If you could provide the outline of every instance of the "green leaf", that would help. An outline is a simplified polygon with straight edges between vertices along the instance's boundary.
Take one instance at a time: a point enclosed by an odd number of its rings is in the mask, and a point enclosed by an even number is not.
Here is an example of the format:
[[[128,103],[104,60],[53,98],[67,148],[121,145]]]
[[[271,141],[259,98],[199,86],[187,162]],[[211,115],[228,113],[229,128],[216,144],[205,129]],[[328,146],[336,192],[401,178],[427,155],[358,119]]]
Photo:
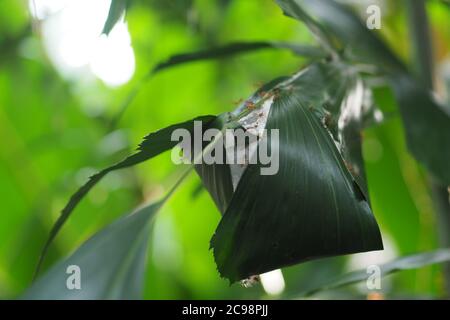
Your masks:
[[[54,299],[140,299],[142,295],[148,238],[149,234],[149,222],[164,202],[162,201],[141,208],[131,215],[123,217],[96,234],[86,242],[68,258],[56,264],[44,275],[39,277],[36,281],[24,294],[21,298],[41,300]],[[81,289],[68,290],[67,282],[70,275],[67,271],[69,266],[79,266]]]
[[[108,15],[103,28],[102,33],[103,34],[109,35],[109,34],[116,24],[124,15],[127,8],[129,4],[129,0],[112,0],[111,3]]]
[[[191,133],[194,129],[194,121],[199,121],[209,123],[215,119],[215,116],[201,116],[194,119],[181,123],[170,126],[150,134],[144,138],[143,142],[140,144],[137,152],[118,163],[114,165],[102,170],[94,175],[81,187],[72,196],[67,204],[63,209],[60,216],[55,223],[45,244],[38,263],[36,274],[38,273],[50,245],[64,224],[78,204],[95,185],[106,175],[110,172],[121,169],[133,166],[148,160],[172,148],[179,143],[176,141],[171,141],[171,135],[174,130],[182,128],[186,129]]]
[[[409,149],[416,159],[422,163],[434,176],[437,179],[446,185],[450,185],[450,110],[441,105],[435,101],[429,92],[419,85],[409,75],[403,74],[398,74],[391,77],[391,83],[399,105],[405,128],[407,144]]]
[[[326,55],[322,49],[316,47],[283,42],[269,41],[263,41],[259,42],[237,42],[218,47],[193,52],[177,54],[172,56],[165,61],[157,64],[153,69],[152,74],[168,68],[183,64],[197,61],[215,59],[238,54],[264,49],[287,49],[298,55],[299,55],[311,58],[324,58]]]
[[[294,89],[296,80],[301,79],[302,71],[299,76],[277,87],[266,128],[279,130],[279,171],[274,175],[260,175],[261,164],[249,164],[242,177],[211,242],[219,272],[231,282],[286,266],[318,258],[374,250],[379,250],[383,248],[379,229],[367,201],[360,188],[347,169],[331,136],[314,112],[314,108],[306,103],[304,97]],[[303,92],[310,92],[308,86],[303,86]]]
[[[450,261],[450,249],[439,249],[437,250],[403,257],[381,265],[379,266],[383,277],[395,272],[406,270],[416,269],[439,263]],[[367,280],[368,276],[367,270],[364,269],[350,272],[333,279],[325,281],[324,283],[317,287],[300,294],[300,296],[308,296],[321,291],[332,289],[344,286]]]
[[[304,22],[304,15],[316,21],[329,32],[335,35],[340,41],[343,46],[348,46],[352,51],[352,58],[359,61],[376,65],[382,69],[395,70],[406,70],[401,62],[375,33],[370,31],[353,12],[343,5],[331,0],[277,0],[277,2],[287,15],[291,16]],[[303,15],[297,13],[301,11]]]

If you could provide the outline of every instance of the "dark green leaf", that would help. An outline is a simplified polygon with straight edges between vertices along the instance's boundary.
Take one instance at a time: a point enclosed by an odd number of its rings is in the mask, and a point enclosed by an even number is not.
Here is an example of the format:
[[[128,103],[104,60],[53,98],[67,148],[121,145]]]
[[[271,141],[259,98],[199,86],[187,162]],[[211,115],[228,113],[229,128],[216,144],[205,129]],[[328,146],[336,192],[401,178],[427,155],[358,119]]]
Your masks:
[[[357,16],[346,7],[332,0],[277,0],[277,2],[286,14],[298,19],[304,21],[304,15],[317,21],[326,28],[327,31],[332,33],[340,40],[342,44],[353,50],[353,58],[359,61],[374,64],[383,69],[396,70],[404,70],[404,66],[378,36],[364,25]],[[299,11],[303,12],[303,16],[298,14]]]
[[[146,206],[127,216],[120,219],[96,234],[86,242],[67,259],[58,263],[36,281],[25,293],[21,298],[26,299],[115,299],[140,299],[142,295],[149,228],[149,223],[156,212],[161,207],[163,200],[154,204]],[[67,271],[68,266],[76,266],[80,268],[80,279],[81,289],[75,289],[69,290],[66,284],[70,275]]]
[[[446,185],[450,185],[450,111],[443,106],[439,105],[433,98],[430,93],[417,84],[409,75],[402,74],[392,75],[392,86],[396,95],[405,128],[407,144],[409,149],[416,159],[423,163],[426,168],[439,180]]]
[[[321,257],[383,249],[379,230],[368,203],[359,187],[345,166],[332,138],[316,116],[313,108],[306,104],[302,96],[293,92],[289,84],[283,88],[279,88],[272,105],[266,129],[279,129],[279,172],[274,175],[260,175],[261,164],[250,164],[244,173],[211,242],[218,268],[222,276],[228,278],[231,282],[282,267]],[[306,85],[302,91],[308,92]]]
[[[366,102],[366,94],[363,82],[351,66],[338,62],[317,62],[312,64],[303,70],[301,75],[295,82],[291,84],[291,92],[296,94],[303,103],[311,107],[322,123],[332,135],[334,140],[338,143],[341,154],[344,159],[347,166],[368,199],[368,194],[361,150],[361,131],[364,127],[363,121],[367,113],[371,112],[371,108],[364,105]]]
[[[103,34],[109,35],[109,34],[118,21],[123,17],[127,8],[129,4],[129,0],[112,0],[111,3],[108,15],[103,28],[102,33]]]
[[[124,160],[112,166],[102,170],[90,178],[87,183],[82,186],[77,192],[73,194],[69,201],[62,211],[60,216],[53,226],[48,239],[44,247],[37,267],[36,274],[38,273],[49,247],[55,237],[72,212],[78,204],[93,187],[106,175],[110,172],[136,165],[152,158],[172,148],[179,143],[176,141],[171,141],[171,135],[174,130],[181,128],[187,129],[192,133],[194,126],[194,121],[201,121],[207,124],[217,118],[214,116],[202,116],[188,121],[170,126],[150,134],[144,138],[143,142],[140,145],[137,152]]]
[[[153,68],[152,73],[155,73],[174,66],[187,63],[203,60],[215,59],[238,54],[264,49],[274,49],[278,48],[291,50],[294,54],[312,58],[322,58],[326,56],[322,49],[316,47],[282,42],[268,41],[263,42],[238,42],[232,43],[219,47],[193,52],[174,55],[167,60],[158,64]]]
[[[403,257],[379,266],[381,270],[381,275],[384,276],[399,271],[421,268],[430,265],[450,261],[450,249],[440,249],[434,251]],[[312,289],[300,294],[300,296],[306,296],[314,294],[320,291],[327,290],[344,286],[367,280],[368,276],[367,270],[358,270],[340,276],[334,279],[326,281],[316,288]]]

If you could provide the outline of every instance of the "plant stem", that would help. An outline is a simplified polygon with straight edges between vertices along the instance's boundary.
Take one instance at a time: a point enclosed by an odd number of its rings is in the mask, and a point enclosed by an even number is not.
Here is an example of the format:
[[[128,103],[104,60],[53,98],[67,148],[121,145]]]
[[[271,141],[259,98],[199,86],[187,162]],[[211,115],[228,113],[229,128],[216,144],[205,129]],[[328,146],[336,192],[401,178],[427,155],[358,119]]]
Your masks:
[[[408,14],[409,30],[412,47],[413,63],[413,69],[418,79],[426,89],[432,91],[434,86],[433,83],[434,76],[433,67],[433,57],[430,28],[424,0],[407,0],[406,3]],[[433,202],[435,208],[437,224],[439,229],[439,242],[442,247],[450,247],[450,204],[448,200],[448,192],[446,187],[438,183],[433,177],[429,177],[429,181],[432,193]],[[450,295],[450,263],[445,263],[444,268],[445,286],[447,291],[447,295]]]

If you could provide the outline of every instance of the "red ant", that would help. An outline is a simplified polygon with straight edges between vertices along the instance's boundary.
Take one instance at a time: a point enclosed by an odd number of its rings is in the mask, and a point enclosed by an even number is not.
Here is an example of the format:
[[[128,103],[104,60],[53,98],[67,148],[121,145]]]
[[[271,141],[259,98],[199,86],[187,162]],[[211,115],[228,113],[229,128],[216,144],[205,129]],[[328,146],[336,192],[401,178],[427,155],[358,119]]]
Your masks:
[[[263,86],[265,84],[261,81],[257,81],[259,82],[254,83],[254,85],[252,85],[256,88],[259,88]]]
[[[257,93],[259,94],[258,95],[261,97],[266,97],[264,96],[269,95],[269,93],[265,91],[261,91]]]
[[[235,101],[233,101],[233,104],[236,105],[240,105],[244,100],[241,98]]]
[[[326,112],[323,119],[322,118],[323,125],[327,128],[331,127],[333,124],[333,119],[330,113],[328,112]]]
[[[356,170],[355,170],[354,166],[350,163],[344,160],[344,163],[347,169],[353,176],[357,176]]]
[[[251,110],[255,109],[256,105],[251,101],[246,101],[245,103],[245,107],[249,110]]]

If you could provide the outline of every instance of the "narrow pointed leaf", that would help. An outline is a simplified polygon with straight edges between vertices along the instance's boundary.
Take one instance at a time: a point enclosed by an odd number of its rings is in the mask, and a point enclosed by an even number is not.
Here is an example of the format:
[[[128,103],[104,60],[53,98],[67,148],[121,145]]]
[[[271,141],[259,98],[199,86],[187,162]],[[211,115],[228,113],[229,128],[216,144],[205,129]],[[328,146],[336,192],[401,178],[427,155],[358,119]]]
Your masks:
[[[259,42],[237,42],[218,47],[193,52],[177,54],[172,56],[165,61],[158,64],[153,68],[152,73],[156,73],[165,69],[179,65],[197,61],[215,59],[238,54],[265,49],[287,49],[298,55],[313,58],[323,58],[327,55],[320,48],[316,47],[283,42],[269,41],[263,41]]]
[[[386,276],[393,273],[405,270],[417,269],[434,264],[450,261],[450,249],[441,249],[433,251],[427,252],[408,256],[397,259],[379,266],[381,271],[381,276]],[[367,269],[359,270],[350,272],[333,279],[327,281],[315,288],[300,294],[300,296],[308,296],[321,291],[332,289],[344,286],[367,280],[368,276]]]
[[[266,129],[279,129],[279,171],[274,175],[260,175],[261,164],[250,164],[242,177],[225,214],[222,219],[211,242],[219,272],[231,282],[282,267],[322,257],[383,249],[379,229],[367,201],[360,188],[346,168],[331,137],[312,110],[301,98],[286,89],[279,92],[272,105]]]
[[[148,160],[176,146],[178,142],[171,140],[171,135],[174,130],[183,128],[192,133],[195,121],[200,121],[206,123],[213,121],[216,117],[214,116],[202,116],[188,121],[170,126],[150,134],[144,138],[136,153],[128,157],[122,161],[112,166],[102,170],[91,177],[77,192],[73,194],[66,206],[63,209],[60,216],[55,223],[50,232],[49,237],[43,249],[37,268],[36,274],[38,273],[50,245],[64,224],[78,204],[95,185],[105,176],[110,172],[121,169],[133,166]]]
[[[284,49],[289,50],[295,54],[301,56],[308,57],[312,59],[318,59],[325,58],[328,54],[318,47],[285,42],[269,41],[236,42],[217,47],[191,52],[177,54],[170,56],[167,60],[157,63],[137,85],[130,93],[124,101],[118,112],[113,118],[111,122],[111,127],[114,127],[126,111],[145,81],[160,72],[170,68],[194,62],[222,58],[229,56],[265,49]]]
[[[109,35],[109,34],[116,24],[124,15],[129,3],[129,0],[112,0],[110,6],[109,12],[103,28],[102,33],[103,34]]]
[[[37,279],[21,298],[42,300],[43,299],[138,299],[142,298],[142,292],[144,280],[147,246],[149,231],[149,223],[156,212],[161,206],[163,202],[161,201],[142,208],[131,214],[120,219],[96,234],[86,242],[67,259],[58,263],[45,274]],[[69,266],[79,266],[81,288],[71,290],[67,287],[71,274],[67,272]]]

